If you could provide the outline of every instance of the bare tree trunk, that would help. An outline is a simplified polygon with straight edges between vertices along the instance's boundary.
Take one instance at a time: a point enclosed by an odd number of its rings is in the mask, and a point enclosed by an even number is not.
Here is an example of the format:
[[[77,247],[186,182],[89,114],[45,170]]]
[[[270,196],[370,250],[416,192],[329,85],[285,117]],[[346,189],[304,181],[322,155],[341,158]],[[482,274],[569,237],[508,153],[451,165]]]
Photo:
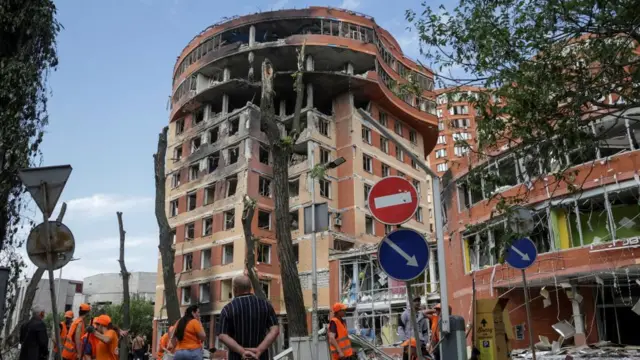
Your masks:
[[[159,229],[159,250],[161,255],[164,287],[168,320],[170,324],[174,323],[180,319],[180,312],[174,268],[174,261],[175,253],[172,247],[172,232],[166,214],[165,206],[166,196],[166,188],[165,161],[166,155],[168,127],[164,127],[158,138],[158,142],[157,151],[154,155],[155,185],[156,189],[155,208],[155,213]]]
[[[260,298],[267,299],[267,297],[263,290],[256,272],[255,263],[255,242],[252,233],[251,225],[255,210],[256,205],[255,200],[245,196],[244,203],[242,223],[246,245],[246,249],[245,266],[247,271],[247,275],[252,283],[255,295]]]
[[[292,129],[291,137],[283,139],[276,119],[273,101],[274,95],[273,84],[274,76],[274,70],[270,61],[265,59],[262,65],[261,121],[263,122],[273,158],[274,190],[276,225],[276,237],[278,241],[278,253],[280,261],[282,285],[289,326],[290,336],[308,336],[306,317],[306,311],[295,257],[289,224],[289,183],[288,175],[289,159],[293,146],[300,132],[300,127]],[[296,81],[296,91],[302,91],[302,81]],[[301,105],[302,97],[297,96],[296,109]],[[294,124],[300,124],[298,113],[298,119],[294,119]]]
[[[127,332],[130,328],[130,301],[129,282],[130,274],[127,270],[125,263],[125,240],[126,232],[124,229],[122,217],[122,212],[117,212],[117,218],[118,222],[120,239],[119,262],[123,284],[123,302],[122,306],[123,316],[123,320],[122,326]],[[121,341],[119,348],[119,360],[128,360],[128,341]]]
[[[30,313],[39,283],[46,269],[42,268],[38,268],[34,273],[25,292],[24,298],[17,322],[13,328],[13,330],[5,329],[5,337],[3,347],[6,348],[14,346],[19,340],[19,330],[22,325],[29,320],[31,314]],[[56,221],[61,223],[66,212],[67,206],[66,202],[62,202],[61,209]],[[6,336],[9,331],[11,331],[10,335]],[[4,326],[10,325],[8,323]]]

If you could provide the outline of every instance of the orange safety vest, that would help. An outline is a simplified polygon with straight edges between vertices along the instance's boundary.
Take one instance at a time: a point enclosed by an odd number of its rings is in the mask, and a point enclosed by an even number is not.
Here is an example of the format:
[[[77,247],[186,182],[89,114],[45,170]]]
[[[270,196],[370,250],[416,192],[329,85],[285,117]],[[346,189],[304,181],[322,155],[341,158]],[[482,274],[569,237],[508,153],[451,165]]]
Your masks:
[[[98,339],[94,336],[91,334],[86,333],[82,336],[83,350],[82,348],[84,358],[96,359],[96,355],[98,343]],[[86,354],[86,349],[85,340],[91,347],[91,355]]]
[[[63,343],[67,335],[68,331],[66,324],[64,321],[60,323],[61,328],[60,335],[60,341]],[[56,353],[58,353],[58,349],[57,345],[54,340],[53,351]]]
[[[63,359],[74,360],[77,358],[77,351],[75,341],[75,333],[80,325],[81,337],[85,332],[85,326],[83,318],[76,318],[73,322],[65,338],[63,347],[62,356]]]
[[[353,352],[347,329],[340,319],[335,317],[330,320],[335,323],[337,332],[335,336],[339,347],[342,352],[344,357],[348,357],[353,355]],[[333,360],[339,360],[339,353],[337,348],[330,344],[331,355]]]

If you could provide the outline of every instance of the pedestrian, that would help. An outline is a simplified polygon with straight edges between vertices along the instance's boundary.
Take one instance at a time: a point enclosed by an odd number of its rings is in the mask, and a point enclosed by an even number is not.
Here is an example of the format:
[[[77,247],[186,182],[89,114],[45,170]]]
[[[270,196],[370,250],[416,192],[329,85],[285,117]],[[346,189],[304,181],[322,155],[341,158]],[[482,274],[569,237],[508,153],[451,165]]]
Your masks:
[[[416,319],[416,324],[418,331],[418,335],[420,340],[420,344],[423,354],[427,352],[427,347],[429,332],[429,326],[427,318],[421,309],[421,297],[416,295],[411,304],[414,308]],[[398,333],[402,341],[407,341],[411,338],[414,338],[414,333],[411,320],[411,311],[408,307],[401,315],[400,322],[398,329]]]
[[[344,318],[346,314],[347,305],[340,303],[335,303],[332,308],[334,315],[330,321],[328,335],[332,360],[345,360],[358,359],[354,354],[348,334],[346,322]]]
[[[253,359],[266,360],[271,359],[269,348],[279,335],[279,326],[277,317],[271,303],[252,294],[252,283],[246,275],[239,275],[232,280],[233,298],[221,311],[220,320],[219,338],[227,347],[230,351],[227,360]]]
[[[89,327],[87,332],[94,335],[98,339],[96,353],[96,360],[118,360],[118,344],[119,340],[118,329],[112,324],[111,319],[108,315],[100,315],[95,320],[96,328]]]
[[[134,356],[134,360],[144,360],[145,348],[145,342],[143,337],[142,334],[137,334],[137,336],[133,339],[132,346]]]
[[[69,329],[73,321],[74,316],[73,311],[66,311],[64,315],[64,319],[60,324],[59,335],[60,333],[60,340],[63,344]],[[53,344],[52,348],[55,353],[59,353],[58,344],[55,343],[55,337],[54,337],[50,340],[52,340]]]
[[[440,360],[440,349],[439,345],[440,341],[440,332],[439,323],[441,316],[441,304],[437,304],[433,309],[428,309],[424,311],[424,315],[428,318],[431,324],[431,329],[430,352],[434,360]],[[449,305],[449,314],[452,315],[452,309]]]
[[[66,360],[73,360],[82,359],[83,354],[82,347],[82,337],[86,331],[85,322],[89,318],[89,314],[91,310],[91,306],[85,303],[80,305],[78,315],[79,315],[72,323],[63,344],[62,358]]]
[[[190,305],[185,311],[185,315],[175,324],[175,333],[170,342],[170,349],[175,349],[174,356],[175,360],[203,360],[202,344],[206,339],[206,334],[200,320],[199,306],[195,305]]]
[[[44,310],[41,308],[36,306],[31,311],[31,319],[26,323],[21,326],[20,331],[20,338],[19,338],[21,346],[19,360],[46,360],[48,357],[48,339],[46,326],[43,320],[44,316]]]
[[[171,326],[166,333],[161,336],[159,343],[159,348],[157,354],[158,360],[168,360],[172,357],[172,353],[169,349],[169,340],[173,335],[175,327]]]

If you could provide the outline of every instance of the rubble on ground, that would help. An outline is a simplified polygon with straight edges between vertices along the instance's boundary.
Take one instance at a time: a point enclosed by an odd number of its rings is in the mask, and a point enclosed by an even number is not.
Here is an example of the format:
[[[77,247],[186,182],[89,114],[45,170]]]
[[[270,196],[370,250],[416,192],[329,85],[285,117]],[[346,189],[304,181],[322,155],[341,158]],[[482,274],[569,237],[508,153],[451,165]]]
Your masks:
[[[583,359],[612,360],[640,359],[640,346],[629,346],[614,344],[608,342],[600,342],[595,344],[576,347],[577,346],[567,346],[555,351],[548,350],[544,351],[536,351],[536,356],[537,360],[564,360]],[[513,350],[511,354],[511,359],[533,359],[530,349],[521,349],[519,350]]]

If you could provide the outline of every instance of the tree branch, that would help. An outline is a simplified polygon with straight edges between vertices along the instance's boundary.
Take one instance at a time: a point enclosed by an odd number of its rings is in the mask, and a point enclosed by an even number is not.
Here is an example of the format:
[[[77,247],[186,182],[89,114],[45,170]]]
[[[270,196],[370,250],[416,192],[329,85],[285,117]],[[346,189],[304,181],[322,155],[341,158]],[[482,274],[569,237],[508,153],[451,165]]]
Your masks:
[[[261,286],[258,275],[256,272],[255,255],[255,242],[252,233],[251,224],[254,216],[256,204],[254,199],[252,199],[245,195],[242,222],[246,246],[246,252],[245,265],[248,276],[252,284],[255,295],[261,298],[268,299]]]
[[[131,322],[130,319],[130,306],[131,302],[130,299],[129,282],[130,274],[127,270],[125,263],[125,240],[126,232],[123,225],[122,212],[117,212],[117,216],[119,231],[120,242],[119,255],[119,261],[123,285],[122,319],[123,319],[122,326],[124,330],[129,330]],[[121,341],[119,347],[119,356],[120,360],[128,360],[128,341]]]

